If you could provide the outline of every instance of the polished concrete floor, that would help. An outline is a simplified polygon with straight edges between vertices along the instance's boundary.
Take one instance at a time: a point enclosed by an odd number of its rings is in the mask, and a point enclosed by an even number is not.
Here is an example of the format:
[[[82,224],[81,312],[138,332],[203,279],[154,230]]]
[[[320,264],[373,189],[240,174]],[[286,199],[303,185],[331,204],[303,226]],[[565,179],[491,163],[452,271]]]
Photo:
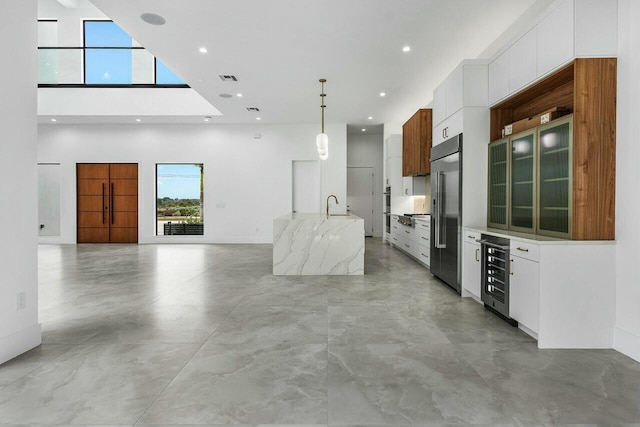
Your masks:
[[[640,425],[640,364],[612,350],[538,350],[532,339],[493,316],[472,300],[460,298],[416,263],[377,239],[367,239],[365,277],[272,277],[270,245],[89,245],[40,247],[40,318],[43,328],[42,346],[0,367],[0,425],[168,425],[257,424],[340,425],[455,425],[459,424],[512,425]]]

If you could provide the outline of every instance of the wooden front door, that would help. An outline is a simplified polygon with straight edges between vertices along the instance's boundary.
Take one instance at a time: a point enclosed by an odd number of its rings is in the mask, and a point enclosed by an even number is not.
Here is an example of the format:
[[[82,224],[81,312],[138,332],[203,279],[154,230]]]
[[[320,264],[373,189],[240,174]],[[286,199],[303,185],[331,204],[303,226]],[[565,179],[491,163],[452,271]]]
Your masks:
[[[134,164],[77,164],[77,243],[137,243],[138,237],[137,221],[138,213],[137,181],[138,165]]]

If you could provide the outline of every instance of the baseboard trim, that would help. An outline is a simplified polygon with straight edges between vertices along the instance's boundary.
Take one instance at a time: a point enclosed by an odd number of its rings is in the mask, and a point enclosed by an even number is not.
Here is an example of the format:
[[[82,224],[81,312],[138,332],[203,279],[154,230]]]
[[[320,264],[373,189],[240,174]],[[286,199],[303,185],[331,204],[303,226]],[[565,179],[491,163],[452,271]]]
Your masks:
[[[614,349],[619,352],[624,354],[629,357],[635,360],[640,362],[640,336],[627,331],[618,327],[614,327]]]
[[[42,343],[41,330],[41,325],[38,323],[11,335],[0,339],[0,364],[12,359],[21,354],[36,347]]]

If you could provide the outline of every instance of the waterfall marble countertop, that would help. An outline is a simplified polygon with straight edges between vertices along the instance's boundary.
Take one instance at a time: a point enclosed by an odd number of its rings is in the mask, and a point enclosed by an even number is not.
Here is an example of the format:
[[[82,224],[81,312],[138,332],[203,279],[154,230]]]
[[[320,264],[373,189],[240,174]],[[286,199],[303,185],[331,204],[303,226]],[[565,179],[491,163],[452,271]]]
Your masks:
[[[273,234],[273,275],[364,275],[364,220],[356,215],[348,214],[329,215],[317,213],[290,213],[274,219]]]

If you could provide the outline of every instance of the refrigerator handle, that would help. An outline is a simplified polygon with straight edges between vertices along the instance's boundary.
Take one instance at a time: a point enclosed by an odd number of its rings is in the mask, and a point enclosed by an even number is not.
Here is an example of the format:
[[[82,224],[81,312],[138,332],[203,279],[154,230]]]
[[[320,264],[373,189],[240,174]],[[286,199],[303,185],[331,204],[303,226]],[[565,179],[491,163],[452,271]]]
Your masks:
[[[439,182],[440,173],[438,172],[435,176],[436,179],[435,186],[436,191],[433,200],[433,207],[432,211],[434,215],[434,247],[439,249],[440,235],[440,224],[439,211],[440,213],[439,206],[439,193],[440,189]]]
[[[446,221],[444,217],[444,205],[443,201],[444,185],[444,180],[445,176],[443,172],[438,172],[436,178],[437,193],[436,226],[436,242],[435,244],[436,248],[442,249],[446,248],[446,232],[447,231],[443,232],[443,224],[446,230]]]

